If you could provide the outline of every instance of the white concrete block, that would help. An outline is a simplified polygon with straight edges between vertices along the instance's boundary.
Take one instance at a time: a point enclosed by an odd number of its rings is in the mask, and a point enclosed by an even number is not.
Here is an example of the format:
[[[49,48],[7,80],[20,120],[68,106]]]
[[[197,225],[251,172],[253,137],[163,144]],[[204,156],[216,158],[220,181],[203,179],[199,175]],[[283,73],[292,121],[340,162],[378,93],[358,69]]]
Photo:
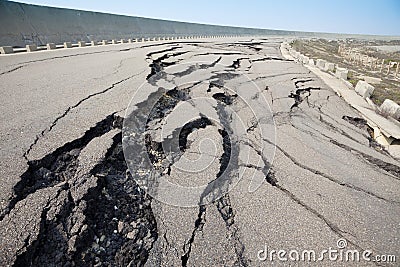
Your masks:
[[[126,43],[126,40],[125,39],[121,39],[120,42],[121,44]]]
[[[33,45],[26,45],[27,52],[30,52],[37,51],[37,47],[36,44],[31,44]]]
[[[78,46],[81,47],[85,47],[86,46],[86,42],[82,41],[78,41]]]
[[[107,45],[108,43],[108,41],[106,40],[102,40],[101,44],[103,45]]]
[[[348,70],[346,68],[342,68],[338,67],[336,69],[335,76],[340,79],[347,80],[348,78]]]
[[[316,61],[316,65],[319,69],[324,70],[325,68],[326,61],[322,59],[317,59]]]
[[[400,106],[396,103],[393,101],[389,99],[386,99],[382,104],[380,107],[382,113],[386,115],[388,115],[398,120],[399,118],[400,120]]]
[[[356,84],[355,91],[364,98],[369,98],[372,94],[374,90],[374,87],[366,82],[364,81],[360,81]]]
[[[303,58],[303,62],[302,60],[303,64],[308,64],[310,59],[309,58],[308,56],[304,56]]]
[[[98,42],[96,41],[92,41],[90,42],[91,46],[97,46],[98,44]]]
[[[324,70],[327,71],[334,71],[335,65],[334,63],[327,62],[326,61]]]
[[[118,43],[117,40],[113,39],[112,39],[111,43],[113,44],[117,44]]]
[[[309,59],[308,65],[314,66],[315,65],[314,60],[315,59]]]
[[[64,44],[64,48],[71,48],[72,47],[72,43],[70,42],[64,42],[63,46]]]
[[[53,43],[48,43],[46,46],[47,50],[52,50],[56,49],[56,45]]]
[[[9,46],[3,46],[1,47],[0,48],[0,54],[9,54],[14,53],[13,47]]]

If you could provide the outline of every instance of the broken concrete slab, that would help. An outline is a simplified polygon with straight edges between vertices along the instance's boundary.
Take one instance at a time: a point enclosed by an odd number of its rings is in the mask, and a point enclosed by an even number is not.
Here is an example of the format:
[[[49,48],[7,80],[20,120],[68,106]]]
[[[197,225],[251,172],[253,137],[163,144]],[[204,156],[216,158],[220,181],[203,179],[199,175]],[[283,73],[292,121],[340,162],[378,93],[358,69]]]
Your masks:
[[[14,51],[12,47],[10,46],[4,46],[0,47],[0,54],[9,54],[14,53]]]
[[[372,94],[374,90],[374,87],[366,82],[364,81],[360,81],[356,84],[355,91],[364,98],[369,98]]]
[[[373,128],[378,127],[381,132],[388,138],[391,137],[395,139],[400,139],[400,123],[395,121],[395,120],[388,118],[386,118],[378,114],[374,111],[363,107],[356,107],[362,114],[365,119],[367,120],[369,125]]]
[[[389,99],[386,99],[382,104],[380,107],[381,112],[385,115],[391,116],[397,120],[399,120],[400,118],[400,106],[395,102]]]
[[[375,140],[380,144],[385,147],[387,147],[391,145],[396,139],[390,136],[386,136],[381,130],[379,127],[373,127],[373,135]]]

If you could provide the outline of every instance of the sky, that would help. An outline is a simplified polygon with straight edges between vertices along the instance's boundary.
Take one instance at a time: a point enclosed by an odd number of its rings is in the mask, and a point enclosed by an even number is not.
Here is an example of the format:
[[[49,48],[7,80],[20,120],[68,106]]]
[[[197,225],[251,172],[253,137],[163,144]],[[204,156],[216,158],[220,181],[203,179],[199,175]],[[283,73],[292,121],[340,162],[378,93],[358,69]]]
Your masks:
[[[58,0],[36,0],[18,1],[19,2],[50,6],[118,14],[199,23],[257,28],[301,31],[320,32],[391,35],[400,36],[400,0],[275,0],[271,1],[265,0],[167,0]]]

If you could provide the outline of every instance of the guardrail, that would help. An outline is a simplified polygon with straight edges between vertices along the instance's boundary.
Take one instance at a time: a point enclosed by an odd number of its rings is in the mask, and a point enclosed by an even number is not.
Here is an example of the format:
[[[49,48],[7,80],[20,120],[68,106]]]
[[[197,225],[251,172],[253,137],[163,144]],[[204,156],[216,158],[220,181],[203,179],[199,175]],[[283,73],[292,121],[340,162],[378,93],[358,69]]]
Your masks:
[[[241,37],[238,35],[215,35],[211,36],[195,35],[188,36],[170,36],[150,37],[132,38],[127,40],[123,39],[117,40],[117,39],[97,41],[91,41],[88,43],[84,41],[78,41],[77,43],[67,42],[62,43],[64,44],[57,45],[53,43],[49,43],[44,46],[38,46],[35,44],[30,44],[23,48],[14,48],[11,46],[0,46],[0,54],[10,54],[22,52],[31,52],[47,50],[65,49],[69,48],[80,47],[91,47],[99,45],[118,44],[130,43],[143,42],[168,41],[177,40],[205,38],[209,39],[210,38],[214,39],[217,38],[230,38]]]

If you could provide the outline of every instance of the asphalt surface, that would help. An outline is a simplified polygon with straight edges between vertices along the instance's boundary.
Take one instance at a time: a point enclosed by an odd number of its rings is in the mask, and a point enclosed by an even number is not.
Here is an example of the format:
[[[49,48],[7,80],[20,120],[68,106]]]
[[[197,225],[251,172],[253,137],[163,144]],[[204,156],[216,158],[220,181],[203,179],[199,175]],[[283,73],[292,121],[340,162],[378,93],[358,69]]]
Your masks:
[[[282,58],[279,47],[283,39],[273,37],[261,39],[238,38],[153,42],[67,49],[0,56],[1,113],[0,154],[0,266],[251,266],[290,265],[341,266],[396,265],[362,260],[345,262],[345,258],[329,260],[327,253],[320,263],[301,259],[302,250],[315,250],[317,262],[321,251],[338,248],[338,240],[346,243],[345,250],[372,251],[371,259],[378,255],[394,255],[400,258],[400,164],[374,143],[358,113],[317,77],[299,63]],[[289,250],[297,250],[300,255],[297,261],[289,257]],[[278,259],[278,250],[287,250],[286,261]],[[268,257],[263,259],[266,246]]]

